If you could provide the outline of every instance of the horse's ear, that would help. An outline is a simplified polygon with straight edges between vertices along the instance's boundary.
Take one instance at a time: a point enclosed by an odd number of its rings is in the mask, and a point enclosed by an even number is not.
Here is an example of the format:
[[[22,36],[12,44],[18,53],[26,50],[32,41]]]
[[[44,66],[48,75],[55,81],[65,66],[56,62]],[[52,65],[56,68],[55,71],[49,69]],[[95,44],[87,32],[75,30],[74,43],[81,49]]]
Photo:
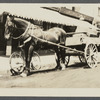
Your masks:
[[[12,22],[14,19],[14,17],[13,16],[10,17],[11,19]]]
[[[11,17],[7,16],[7,20],[10,20],[10,18]]]
[[[7,18],[9,21],[13,21],[14,19],[14,17],[12,16],[7,16]]]

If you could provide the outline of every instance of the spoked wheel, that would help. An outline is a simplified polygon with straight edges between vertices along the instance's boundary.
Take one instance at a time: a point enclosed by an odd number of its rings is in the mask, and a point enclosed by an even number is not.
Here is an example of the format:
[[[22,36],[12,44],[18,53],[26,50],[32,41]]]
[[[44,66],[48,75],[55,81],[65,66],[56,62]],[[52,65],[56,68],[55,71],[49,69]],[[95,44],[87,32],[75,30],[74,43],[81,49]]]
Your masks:
[[[11,54],[10,59],[10,64],[11,70],[10,70],[12,74],[12,75],[19,74],[23,72],[25,65],[25,61],[23,56],[21,52],[15,52]]]
[[[86,63],[86,60],[84,56],[82,55],[80,56],[78,56],[81,63]]]
[[[91,68],[95,68],[97,66],[98,58],[98,51],[96,45],[92,43],[91,43],[87,45],[86,46],[85,51],[85,55],[86,61],[89,67]]]
[[[30,64],[30,68],[33,70],[37,70],[41,69],[41,60],[39,54],[37,52],[33,52],[33,56]]]
[[[67,67],[69,63],[70,59],[70,56],[65,56],[65,66]]]

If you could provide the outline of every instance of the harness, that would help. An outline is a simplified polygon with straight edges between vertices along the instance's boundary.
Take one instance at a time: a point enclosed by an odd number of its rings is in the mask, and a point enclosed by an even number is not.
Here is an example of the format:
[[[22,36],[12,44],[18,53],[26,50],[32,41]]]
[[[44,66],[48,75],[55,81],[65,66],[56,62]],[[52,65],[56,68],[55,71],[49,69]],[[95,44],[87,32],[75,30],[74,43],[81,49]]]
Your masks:
[[[13,39],[18,39],[22,38],[26,35],[28,34],[28,30],[30,29],[31,24],[32,23],[28,22],[28,25],[24,33],[21,35],[17,37],[14,37],[12,36]]]

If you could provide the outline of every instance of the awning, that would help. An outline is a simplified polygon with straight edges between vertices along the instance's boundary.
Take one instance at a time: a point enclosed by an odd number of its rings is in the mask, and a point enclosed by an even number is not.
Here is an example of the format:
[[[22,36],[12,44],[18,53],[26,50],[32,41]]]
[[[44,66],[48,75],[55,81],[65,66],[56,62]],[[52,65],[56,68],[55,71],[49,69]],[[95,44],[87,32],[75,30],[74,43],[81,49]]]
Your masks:
[[[92,29],[96,29],[96,27],[85,21],[80,21],[80,20],[65,16],[60,14],[60,13],[50,10],[46,9],[36,6],[28,4],[26,5],[11,5],[10,7],[10,4],[8,8],[4,7],[4,9],[2,9],[2,10],[10,13],[11,15],[25,18],[30,19],[38,20],[40,21],[44,21],[48,22],[53,23],[61,24],[69,26],[76,26]]]

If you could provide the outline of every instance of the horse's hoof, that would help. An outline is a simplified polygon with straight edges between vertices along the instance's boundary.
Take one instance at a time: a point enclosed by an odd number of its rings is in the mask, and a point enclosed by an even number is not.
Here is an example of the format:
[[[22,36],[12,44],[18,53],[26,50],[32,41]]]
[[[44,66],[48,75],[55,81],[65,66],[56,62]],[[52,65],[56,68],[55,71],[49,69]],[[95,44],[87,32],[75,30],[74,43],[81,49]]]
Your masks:
[[[27,74],[23,73],[21,73],[20,76],[23,77],[27,77]]]
[[[20,76],[25,77],[27,77],[29,75],[29,71],[28,70],[24,70],[20,75]]]
[[[66,67],[65,64],[61,64],[61,70],[65,70]]]
[[[14,76],[19,74],[15,71],[16,70],[11,69],[10,70],[10,71],[12,75],[10,76]]]
[[[65,70],[65,68],[61,68],[61,70]]]
[[[56,70],[61,70],[61,67],[60,66],[56,66],[55,69]]]

